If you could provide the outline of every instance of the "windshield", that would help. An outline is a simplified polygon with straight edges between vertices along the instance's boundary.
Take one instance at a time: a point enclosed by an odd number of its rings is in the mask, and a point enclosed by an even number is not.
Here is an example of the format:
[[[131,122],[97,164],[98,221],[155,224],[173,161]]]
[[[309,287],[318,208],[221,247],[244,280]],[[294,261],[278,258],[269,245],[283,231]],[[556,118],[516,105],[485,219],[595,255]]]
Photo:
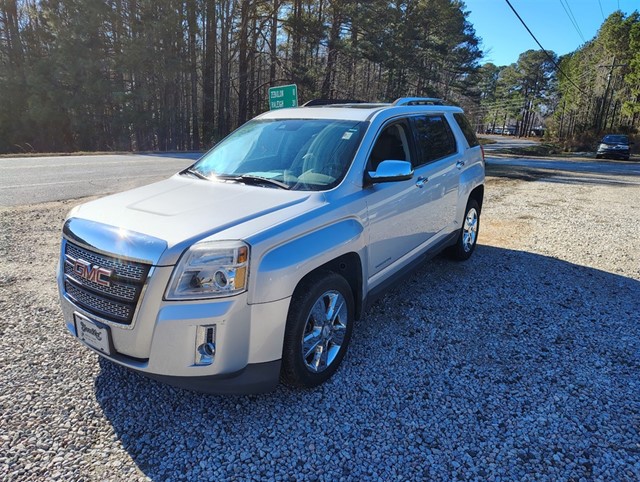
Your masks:
[[[366,126],[364,122],[317,119],[284,119],[282,120],[260,120],[250,121],[235,131],[206,154],[187,171],[204,178],[244,182],[272,187],[280,187],[299,190],[325,190],[336,186],[347,172]]]
[[[628,144],[628,137],[624,135],[608,135],[603,138],[602,142],[604,143],[613,144]]]

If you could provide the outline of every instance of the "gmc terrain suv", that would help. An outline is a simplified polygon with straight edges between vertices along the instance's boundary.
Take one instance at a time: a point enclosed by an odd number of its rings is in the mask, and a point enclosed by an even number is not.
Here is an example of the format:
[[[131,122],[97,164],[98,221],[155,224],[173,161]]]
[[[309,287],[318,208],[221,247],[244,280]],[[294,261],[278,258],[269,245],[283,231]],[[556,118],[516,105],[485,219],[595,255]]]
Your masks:
[[[484,190],[484,161],[481,148],[460,107],[445,106],[438,99],[402,98],[391,104],[335,104],[285,109],[264,113],[233,132],[189,168],[164,181],[96,200],[74,208],[65,220],[57,280],[67,329],[104,358],[170,384],[213,393],[248,393],[272,390],[280,380],[295,387],[315,387],[334,374],[347,350],[355,322],[378,295],[424,259],[446,249],[455,260],[469,259],[476,245]]]

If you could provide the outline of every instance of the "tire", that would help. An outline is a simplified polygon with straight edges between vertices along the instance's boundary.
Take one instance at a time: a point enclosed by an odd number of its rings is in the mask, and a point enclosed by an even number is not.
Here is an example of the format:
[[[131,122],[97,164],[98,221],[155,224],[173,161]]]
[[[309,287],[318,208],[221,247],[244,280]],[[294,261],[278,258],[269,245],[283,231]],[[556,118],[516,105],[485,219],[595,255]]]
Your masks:
[[[475,199],[469,199],[465,211],[463,225],[460,230],[456,243],[447,250],[447,255],[452,259],[458,261],[464,261],[470,258],[474,251],[477,243],[477,238],[480,226],[480,211],[478,203]]]
[[[602,157],[602,155],[596,154],[596,159],[601,159]]]
[[[319,385],[327,380],[335,373],[346,353],[353,329],[354,311],[354,301],[350,286],[343,277],[329,271],[323,271],[312,275],[298,286],[292,298],[287,319],[284,340],[281,379],[283,383],[294,387],[311,388]]]

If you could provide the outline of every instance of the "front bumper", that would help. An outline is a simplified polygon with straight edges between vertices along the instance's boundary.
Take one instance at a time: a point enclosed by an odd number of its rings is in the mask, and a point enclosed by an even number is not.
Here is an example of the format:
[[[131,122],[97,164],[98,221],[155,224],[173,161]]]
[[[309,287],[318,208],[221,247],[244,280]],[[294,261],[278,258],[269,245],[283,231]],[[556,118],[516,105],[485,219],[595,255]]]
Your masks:
[[[236,373],[206,376],[178,377],[151,374],[146,372],[138,372],[143,375],[169,385],[204,393],[221,394],[253,394],[264,393],[274,390],[278,384],[281,365],[281,359],[270,362],[249,364],[243,369]]]
[[[628,159],[630,157],[630,153],[629,149],[622,149],[609,148],[605,149],[597,149],[597,155],[603,157],[611,157]]]
[[[246,293],[225,299],[184,302],[167,302],[162,298],[172,267],[155,269],[132,326],[118,326],[110,323],[108,327],[112,352],[108,355],[87,345],[103,357],[131,369],[169,384],[199,391],[215,393],[254,393],[270,390],[278,384],[284,333],[290,298],[261,304],[248,305]],[[210,365],[196,364],[196,351],[197,329],[202,326],[215,326],[215,355]],[[67,329],[77,338],[75,314],[100,322],[96,317],[76,305],[65,295],[60,270],[58,280],[61,303]]]

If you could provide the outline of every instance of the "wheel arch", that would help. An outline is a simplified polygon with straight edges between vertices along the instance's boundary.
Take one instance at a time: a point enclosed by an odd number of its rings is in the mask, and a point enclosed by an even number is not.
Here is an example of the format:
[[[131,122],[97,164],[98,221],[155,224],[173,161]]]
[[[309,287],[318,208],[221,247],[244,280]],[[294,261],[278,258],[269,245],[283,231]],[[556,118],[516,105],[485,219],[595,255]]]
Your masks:
[[[482,210],[484,193],[484,184],[480,184],[471,191],[469,195],[469,199],[474,199],[478,204],[481,213]]]
[[[256,261],[255,270],[249,281],[250,295],[249,304],[264,303],[290,297],[305,277],[319,269],[328,269],[343,275],[354,287],[362,277],[362,265],[359,253],[365,251],[365,234],[364,227],[356,218],[348,218],[335,223],[310,232],[281,244],[265,253]],[[360,274],[356,275],[350,274],[351,269],[356,269]],[[359,290],[354,290],[354,300],[356,294]],[[341,264],[346,266],[341,270]]]
[[[296,287],[294,293],[304,286],[308,280],[323,271],[332,272],[341,276],[346,280],[350,287],[352,292],[354,303],[354,316],[356,320],[360,319],[363,309],[363,278],[362,261],[358,253],[354,252],[349,252],[319,266],[311,271],[301,278]]]

